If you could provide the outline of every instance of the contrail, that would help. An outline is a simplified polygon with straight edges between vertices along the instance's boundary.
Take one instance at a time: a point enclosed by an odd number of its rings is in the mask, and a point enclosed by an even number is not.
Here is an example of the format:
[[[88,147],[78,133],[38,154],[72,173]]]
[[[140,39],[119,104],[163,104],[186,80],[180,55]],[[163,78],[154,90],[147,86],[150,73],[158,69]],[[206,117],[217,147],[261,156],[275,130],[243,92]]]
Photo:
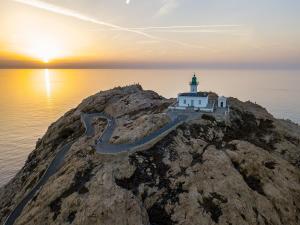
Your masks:
[[[153,30],[152,32],[160,33],[164,32],[162,33],[228,33],[237,32],[240,30],[232,30],[216,29],[207,29],[191,30],[173,30],[167,29],[169,30]]]
[[[242,27],[242,25],[230,24],[219,24],[214,25],[204,25],[180,26],[161,26],[143,27],[130,28],[128,29],[137,30],[157,30],[180,29],[184,29],[201,28],[237,28]]]
[[[92,18],[81,14],[75,11],[71,10],[61,7],[47,3],[37,0],[13,0],[16,2],[34,7],[58,14],[75,18],[84,21],[89,22],[100,25],[116,29],[116,30],[125,31],[138,34],[146,37],[152,39],[160,39],[157,37],[153,36],[141,31],[129,29],[130,28],[123,27]]]
[[[103,26],[120,31],[124,31],[134,33],[145,37],[151,39],[159,41],[165,41],[178,45],[195,48],[207,48],[203,46],[196,46],[186,43],[174,40],[171,40],[151,35],[144,32],[140,30],[124,27],[103,21],[84,15],[73,10],[68,9],[61,7],[48,3],[38,0],[12,0],[14,1],[23,4],[27,5],[44,10],[50,12],[70,17],[78,19],[83,21],[92,23]]]
[[[127,28],[131,30],[147,31],[151,33],[153,32],[164,33],[224,33],[241,32],[242,30],[238,28],[244,27],[242,26],[244,25],[226,24],[223,24],[219,25],[202,25],[182,26],[162,26],[142,27],[133,27]],[[109,29],[113,30],[117,29],[111,28]]]

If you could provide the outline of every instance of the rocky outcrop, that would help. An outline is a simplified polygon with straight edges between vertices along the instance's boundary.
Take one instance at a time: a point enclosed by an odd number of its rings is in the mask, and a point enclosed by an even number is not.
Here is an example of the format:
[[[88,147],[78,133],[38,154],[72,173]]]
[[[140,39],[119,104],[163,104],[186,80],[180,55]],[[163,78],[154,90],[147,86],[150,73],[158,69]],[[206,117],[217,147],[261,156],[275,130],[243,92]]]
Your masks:
[[[167,124],[170,120],[168,116],[164,113],[157,113],[155,114],[145,115],[141,115],[140,117],[132,119],[125,118],[121,118],[117,120],[117,127],[114,132],[112,138],[111,143],[121,144],[124,143],[131,143],[140,139],[148,135]]]
[[[167,100],[151,91],[145,91],[139,86],[135,85],[99,93],[86,99],[75,109],[71,110],[50,127],[42,139],[38,141],[36,148],[30,155],[25,165],[15,178],[0,190],[0,218],[2,223],[11,210],[37,181],[61,145],[70,141],[74,142],[67,155],[63,166],[47,182],[27,205],[15,224],[90,224],[170,225],[175,224],[189,225],[196,224],[259,224],[263,225],[300,224],[300,159],[299,126],[289,121],[277,120],[263,108],[250,102],[243,103],[233,98],[229,99],[231,107],[230,117],[227,122],[217,122],[212,115],[195,118],[181,125],[153,146],[142,151],[120,153],[115,155],[98,154],[95,150],[95,140],[100,137],[107,123],[101,119],[93,120],[96,132],[92,138],[84,135],[84,128],[80,121],[80,113],[105,112],[117,118],[117,126],[111,142],[132,142],[163,126],[169,120],[164,113],[174,100]]]

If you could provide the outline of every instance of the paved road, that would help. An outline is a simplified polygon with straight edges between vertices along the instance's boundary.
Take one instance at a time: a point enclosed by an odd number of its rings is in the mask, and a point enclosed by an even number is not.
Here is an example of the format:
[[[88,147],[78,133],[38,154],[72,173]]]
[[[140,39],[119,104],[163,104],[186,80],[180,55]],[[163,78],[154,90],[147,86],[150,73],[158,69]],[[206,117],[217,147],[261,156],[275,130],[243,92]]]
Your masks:
[[[169,132],[174,128],[186,120],[187,120],[187,115],[176,115],[172,112],[168,113],[168,114],[172,121],[163,127],[145,137],[130,144],[121,144],[117,145],[108,143],[111,137],[116,126],[116,123],[114,118],[104,113],[82,114],[81,116],[81,120],[85,128],[85,132],[83,136],[85,135],[89,137],[93,136],[95,132],[94,127],[92,123],[92,119],[97,118],[102,118],[107,120],[107,125],[105,130],[102,135],[99,139],[96,144],[96,149],[98,153],[117,153],[121,152],[128,151],[133,148],[146,144],[164,133]],[[43,175],[38,182],[33,188],[19,203],[16,207],[10,214],[4,223],[4,225],[13,225],[16,220],[20,215],[22,211],[27,204],[47,181],[53,175],[59,170],[63,163],[66,155],[69,150],[75,141],[72,141],[62,146],[56,155]]]
[[[111,137],[115,127],[115,122],[113,119],[108,126],[104,135],[99,140],[96,146],[96,151],[99,153],[107,153],[111,154],[118,153],[126,151],[129,151],[139,146],[145,145],[166,132],[170,131],[174,128],[176,127],[187,119],[187,116],[183,115],[179,115],[179,116],[175,118],[169,117],[171,118],[171,122],[170,122],[161,128],[142,138],[132,143],[128,144],[110,144],[109,141]]]
[[[52,175],[56,173],[63,163],[66,154],[74,142],[75,141],[68,143],[61,147],[59,151],[56,155],[43,175],[38,182],[33,188],[21,201],[14,210],[13,210],[4,223],[4,225],[13,225],[15,221],[19,216],[21,213],[23,209],[27,204],[34,196],[39,189],[43,186]]]

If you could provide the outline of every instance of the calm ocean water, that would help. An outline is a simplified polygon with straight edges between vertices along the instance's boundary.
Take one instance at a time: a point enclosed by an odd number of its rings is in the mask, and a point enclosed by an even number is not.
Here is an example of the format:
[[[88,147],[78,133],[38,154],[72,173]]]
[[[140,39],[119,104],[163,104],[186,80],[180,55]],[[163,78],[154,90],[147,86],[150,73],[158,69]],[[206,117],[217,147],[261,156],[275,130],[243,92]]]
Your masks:
[[[195,71],[200,78],[200,90],[214,91],[221,95],[237,97],[242,100],[251,100],[267,108],[277,118],[288,118],[300,124],[300,71],[240,70],[195,70],[0,70],[0,186],[9,181],[23,165],[28,155],[34,148],[37,139],[43,135],[49,125],[71,108],[77,106],[82,99],[101,90],[109,89],[113,87],[136,83],[140,83],[144,89],[151,89],[166,97],[176,97],[177,93],[188,90],[188,83]]]

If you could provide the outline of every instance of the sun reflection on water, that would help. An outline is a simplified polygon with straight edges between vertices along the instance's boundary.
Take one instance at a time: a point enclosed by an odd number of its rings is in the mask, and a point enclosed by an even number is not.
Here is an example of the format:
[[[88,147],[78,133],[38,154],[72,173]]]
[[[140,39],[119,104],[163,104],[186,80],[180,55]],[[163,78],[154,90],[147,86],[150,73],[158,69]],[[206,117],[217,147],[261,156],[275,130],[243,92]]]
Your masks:
[[[49,69],[45,69],[44,72],[45,87],[46,93],[48,98],[51,97],[51,85],[50,76]]]

